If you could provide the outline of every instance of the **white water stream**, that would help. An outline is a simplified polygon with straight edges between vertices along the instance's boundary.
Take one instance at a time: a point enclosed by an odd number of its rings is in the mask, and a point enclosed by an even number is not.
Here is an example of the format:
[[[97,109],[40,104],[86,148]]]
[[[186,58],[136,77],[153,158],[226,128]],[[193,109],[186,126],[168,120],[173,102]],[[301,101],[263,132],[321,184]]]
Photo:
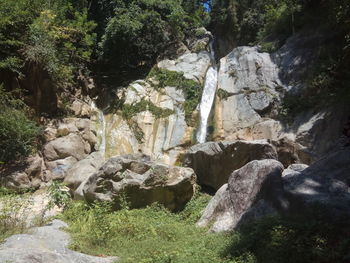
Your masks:
[[[210,44],[210,49],[211,53],[212,65],[208,70],[206,74],[205,83],[200,104],[199,109],[200,107],[200,122],[196,137],[198,143],[203,143],[206,141],[208,120],[213,104],[217,87],[218,77],[218,72],[215,61],[215,56],[213,47],[211,42]]]

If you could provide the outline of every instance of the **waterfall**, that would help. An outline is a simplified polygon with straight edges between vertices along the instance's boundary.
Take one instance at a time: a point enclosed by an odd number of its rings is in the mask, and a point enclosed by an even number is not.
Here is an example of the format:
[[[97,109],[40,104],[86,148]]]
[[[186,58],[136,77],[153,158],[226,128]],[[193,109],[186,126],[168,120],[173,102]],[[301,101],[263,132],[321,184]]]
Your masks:
[[[212,64],[209,68],[206,74],[205,83],[200,104],[199,108],[200,110],[200,122],[199,127],[196,138],[198,143],[203,143],[206,141],[207,131],[208,119],[211,111],[215,96],[217,86],[218,78],[218,72],[215,61],[215,55],[213,47],[213,43],[211,41],[210,45],[210,49]]]
[[[100,143],[99,150],[104,156],[106,149],[106,122],[105,117],[103,111],[98,108],[95,103],[96,102],[92,102],[91,107],[92,108],[97,111],[98,119],[102,127],[102,128],[98,130],[98,135],[100,138],[101,142]]]

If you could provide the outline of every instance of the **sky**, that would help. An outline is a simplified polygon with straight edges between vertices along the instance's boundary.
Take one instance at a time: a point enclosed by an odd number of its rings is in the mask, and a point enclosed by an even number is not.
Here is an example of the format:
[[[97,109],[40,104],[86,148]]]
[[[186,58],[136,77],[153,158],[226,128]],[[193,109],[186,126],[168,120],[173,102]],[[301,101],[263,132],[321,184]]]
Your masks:
[[[209,0],[205,3],[203,3],[203,5],[205,9],[207,12],[211,12],[211,0]]]

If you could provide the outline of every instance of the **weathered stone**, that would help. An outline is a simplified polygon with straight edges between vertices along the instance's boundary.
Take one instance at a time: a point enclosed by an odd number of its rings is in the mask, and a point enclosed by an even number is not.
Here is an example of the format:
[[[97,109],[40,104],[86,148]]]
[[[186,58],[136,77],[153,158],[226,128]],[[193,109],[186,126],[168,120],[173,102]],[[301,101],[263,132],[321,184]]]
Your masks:
[[[64,159],[61,159],[46,163],[47,167],[47,168],[50,172],[50,180],[63,179],[64,179],[68,170],[73,167],[73,165],[77,163],[78,161],[77,159],[71,156],[68,157]]]
[[[309,166],[309,167],[303,170],[295,172],[290,172],[286,171],[283,177],[284,189],[288,195],[294,208],[298,211],[304,207],[314,204],[320,204],[326,208],[331,215],[346,214],[350,217],[350,147],[345,148],[345,149],[332,153]]]
[[[267,159],[268,160],[253,161],[247,164],[238,170],[234,171],[230,177],[228,184],[223,185],[218,191],[205,210],[201,218],[197,224],[200,226],[207,226],[213,223],[211,230],[216,232],[232,230],[242,224],[263,216],[276,213],[277,210],[286,209],[287,202],[284,199],[281,175],[283,168],[282,164],[275,160]]]
[[[196,145],[190,148],[186,154],[185,159],[186,165],[194,169],[195,173],[196,173],[199,184],[211,187],[217,190],[224,184],[228,182],[229,177],[233,171],[240,168],[252,160],[271,159],[277,159],[277,153],[273,146],[266,141],[262,140],[260,141],[244,141],[222,142],[210,142]]]
[[[23,165],[15,166],[11,166],[3,170],[0,179],[0,185],[16,190],[32,188],[38,188],[44,178],[45,165],[42,157],[37,154],[26,158]]]
[[[280,95],[277,90],[283,86],[279,78],[279,70],[277,66],[271,59],[269,53],[260,53],[256,47],[238,47],[225,57],[220,60],[220,70],[218,76],[218,94],[222,96],[216,100],[215,111],[215,119],[218,129],[217,133],[222,133],[225,138],[238,131],[252,126],[261,121],[261,114],[266,114],[272,108],[274,103],[279,100]]]
[[[67,157],[71,156],[77,159],[78,160],[84,159],[86,155],[85,152],[85,147],[83,139],[78,135],[76,134],[70,134],[67,136],[61,137],[54,140],[45,145],[44,150],[44,154],[47,160],[52,161],[59,159],[63,159]]]
[[[68,248],[70,241],[69,234],[59,229],[68,227],[67,224],[59,220],[55,220],[47,225],[42,227],[31,229],[30,234],[25,234],[15,235],[7,239],[4,244],[0,245],[0,254],[1,262],[24,263],[73,263],[110,263],[114,262],[119,258],[115,257],[109,257],[105,258],[86,255],[78,252],[73,251]]]
[[[103,153],[99,152],[95,152],[91,154],[86,158],[74,164],[67,172],[65,177],[64,182],[70,189],[74,191],[77,187],[78,188],[81,183],[87,179],[98,170],[103,163],[104,159]]]
[[[114,201],[117,208],[121,206],[121,201],[125,198],[130,203],[130,207],[135,208],[144,207],[155,202],[162,204],[169,209],[174,211],[182,209],[185,205],[192,197],[194,193],[195,181],[195,175],[192,169],[188,168],[169,166],[149,161],[148,157],[137,155],[124,156],[111,158],[101,167],[99,171],[91,176],[84,183],[84,188],[82,191],[86,200],[91,201],[97,200],[102,201]]]
[[[174,60],[164,60],[159,62],[158,65],[159,68],[164,68],[171,71],[174,71],[183,73],[185,78],[195,80],[204,83],[205,76],[208,69],[211,63],[210,55],[207,51],[203,51],[199,53],[191,53],[182,55],[178,59]]]
[[[293,175],[298,175],[304,170],[309,167],[308,165],[304,164],[292,164],[288,166],[288,168],[283,171],[282,176],[283,177],[288,175],[289,176]]]

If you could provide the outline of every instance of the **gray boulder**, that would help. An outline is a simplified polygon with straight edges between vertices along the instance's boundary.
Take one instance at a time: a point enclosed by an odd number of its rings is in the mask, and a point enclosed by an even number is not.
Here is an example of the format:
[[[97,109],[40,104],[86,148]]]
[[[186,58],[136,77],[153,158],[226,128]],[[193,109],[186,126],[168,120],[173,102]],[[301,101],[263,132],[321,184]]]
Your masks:
[[[60,230],[60,228],[67,227],[67,224],[59,220],[55,220],[45,226],[32,229],[29,234],[25,234],[15,235],[7,239],[5,243],[0,246],[0,262],[5,263],[9,262],[14,263],[90,263],[110,263],[115,262],[119,258],[113,257],[104,258],[91,256],[70,250],[68,247],[70,240],[69,234]]]
[[[85,145],[83,140],[79,135],[71,133],[72,134],[66,135],[68,136],[61,137],[49,142],[49,143],[45,145],[44,150],[44,154],[47,160],[49,161],[53,161],[59,159],[63,159],[67,157],[71,156],[77,159],[77,160],[81,160],[86,157],[85,149]]]
[[[345,214],[350,215],[350,148],[348,147],[333,153],[321,159],[302,171],[294,172],[285,172],[283,178],[284,190],[289,198],[294,210],[299,211],[303,208],[315,204],[323,205],[332,215],[341,214]]]
[[[207,206],[201,218],[196,225],[201,226],[208,226],[212,223],[211,231],[217,232],[224,231],[231,231],[241,224],[266,215],[275,214],[279,209],[284,209],[287,204],[284,199],[281,175],[283,168],[282,164],[275,160],[269,159],[265,160],[256,160],[249,163],[240,169],[233,172],[228,183],[222,186]]]
[[[252,160],[271,159],[277,159],[277,153],[273,146],[263,139],[258,141],[243,141],[221,142],[209,142],[196,145],[190,148],[185,156],[185,161],[186,165],[194,169],[195,173],[196,173],[199,184],[211,187],[216,190],[226,183],[227,183],[229,177],[233,171],[240,168]]]
[[[86,180],[100,168],[104,161],[104,158],[103,153],[99,152],[95,152],[91,154],[86,158],[78,162],[71,167],[67,172],[64,182],[72,191],[76,190],[82,182]]]
[[[87,201],[113,201],[117,209],[122,206],[122,202],[126,200],[131,208],[135,208],[144,207],[155,202],[162,204],[169,209],[174,211],[182,209],[185,205],[192,197],[194,192],[196,177],[192,169],[180,167],[170,166],[150,161],[146,156],[138,155],[124,155],[126,156],[115,157],[108,160],[96,173],[91,176],[84,183],[82,191],[84,196]]]

